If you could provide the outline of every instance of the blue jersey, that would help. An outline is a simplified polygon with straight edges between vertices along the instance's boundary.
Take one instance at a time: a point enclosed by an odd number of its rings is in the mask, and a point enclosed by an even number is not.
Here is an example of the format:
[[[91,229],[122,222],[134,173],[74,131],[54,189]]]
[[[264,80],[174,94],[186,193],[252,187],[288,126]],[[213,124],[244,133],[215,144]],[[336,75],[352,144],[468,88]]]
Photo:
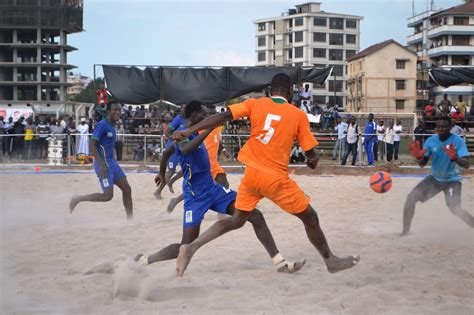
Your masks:
[[[109,123],[107,119],[103,119],[97,124],[92,136],[92,138],[98,141],[97,150],[100,156],[105,162],[107,165],[112,164],[117,164],[115,157],[116,130],[114,126]]]
[[[377,126],[375,122],[371,121],[373,122],[368,122],[365,127],[364,134],[365,132],[364,138],[365,136],[366,141],[373,141],[377,139],[376,134],[376,130]]]
[[[176,155],[183,171],[183,192],[186,200],[186,196],[192,196],[204,194],[214,185],[210,169],[210,163],[208,153],[204,143],[201,143],[194,151],[187,155],[184,155],[179,148],[179,145],[176,145]],[[188,139],[188,141],[193,139],[199,135],[193,134]]]
[[[181,115],[179,115],[175,117],[168,126],[168,127],[171,131],[175,131],[179,129],[184,128],[185,124],[185,121],[183,116]]]
[[[449,144],[454,144],[458,157],[468,157],[469,153],[465,144],[461,137],[451,134],[445,141],[441,141],[438,135],[434,135],[428,138],[424,143],[423,148],[427,150],[425,154],[426,157],[431,157],[432,161],[431,172],[433,177],[437,180],[442,182],[457,181],[461,181],[461,167],[456,163],[450,160],[447,154],[444,152],[443,147],[448,148]]]

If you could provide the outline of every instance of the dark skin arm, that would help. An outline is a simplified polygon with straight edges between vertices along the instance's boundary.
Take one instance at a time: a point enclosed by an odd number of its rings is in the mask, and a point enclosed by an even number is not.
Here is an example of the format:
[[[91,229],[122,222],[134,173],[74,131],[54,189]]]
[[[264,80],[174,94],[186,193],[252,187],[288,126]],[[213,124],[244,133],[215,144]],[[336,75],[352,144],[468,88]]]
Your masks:
[[[420,167],[422,168],[427,165],[428,161],[429,161],[429,157],[423,157],[422,159],[418,159],[417,161]]]
[[[160,167],[159,174],[156,175],[155,180],[156,185],[160,187],[164,187],[166,184],[165,176],[168,163],[169,159],[175,152],[175,146],[171,144],[168,148],[167,147],[163,153],[163,154],[162,158],[160,162]]]
[[[468,169],[470,166],[470,162],[468,157],[457,157],[457,159],[452,162],[454,162],[461,166],[463,168]]]
[[[232,113],[229,111],[227,111],[222,113],[216,114],[207,118],[192,126],[185,130],[180,130],[173,133],[172,139],[176,141],[181,141],[197,131],[210,129],[211,130],[229,121],[233,120]]]
[[[190,141],[183,142],[179,144],[180,149],[183,154],[187,155],[191,153],[200,145],[213,129],[209,129],[204,132]]]
[[[307,166],[312,169],[315,169],[317,166],[320,158],[318,152],[316,151],[316,147],[313,147],[313,148],[307,151],[305,151],[305,155],[307,159]]]
[[[106,171],[107,169],[105,161],[101,158],[97,150],[98,141],[96,139],[92,138],[90,142],[89,148],[94,158],[99,164],[99,174],[98,174],[100,178],[105,178],[106,176]]]

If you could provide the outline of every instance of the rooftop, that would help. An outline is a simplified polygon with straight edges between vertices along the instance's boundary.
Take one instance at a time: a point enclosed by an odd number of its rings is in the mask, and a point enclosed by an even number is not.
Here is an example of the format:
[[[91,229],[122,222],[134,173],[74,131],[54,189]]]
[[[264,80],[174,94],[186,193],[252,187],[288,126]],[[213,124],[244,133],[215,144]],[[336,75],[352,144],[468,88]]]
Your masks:
[[[415,54],[416,53],[412,51],[407,48],[396,41],[392,39],[390,39],[370,46],[351,57],[347,59],[347,61],[351,61],[362,58],[371,54],[391,44],[395,44],[405,49],[411,53]]]
[[[467,2],[438,12],[432,15],[431,17],[436,17],[445,15],[458,14],[465,14],[474,15],[474,0],[468,0]]]

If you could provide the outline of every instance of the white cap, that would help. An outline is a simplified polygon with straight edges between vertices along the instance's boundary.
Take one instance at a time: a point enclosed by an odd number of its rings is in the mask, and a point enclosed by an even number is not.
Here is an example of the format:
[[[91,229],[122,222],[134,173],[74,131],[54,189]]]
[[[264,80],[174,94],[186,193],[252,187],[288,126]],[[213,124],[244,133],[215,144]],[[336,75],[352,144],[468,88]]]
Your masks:
[[[80,121],[82,122],[86,122],[86,118],[83,117],[83,119],[82,117]]]

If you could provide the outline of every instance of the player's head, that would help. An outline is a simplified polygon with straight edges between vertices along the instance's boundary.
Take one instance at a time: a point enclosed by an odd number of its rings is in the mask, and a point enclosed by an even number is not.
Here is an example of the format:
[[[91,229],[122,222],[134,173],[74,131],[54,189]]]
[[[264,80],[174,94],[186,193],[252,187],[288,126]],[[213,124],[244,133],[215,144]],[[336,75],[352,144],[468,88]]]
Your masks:
[[[190,101],[186,106],[184,110],[184,117],[186,120],[188,125],[191,126],[197,123],[205,118],[207,114],[207,112],[201,102],[197,101]]]
[[[450,133],[452,127],[452,123],[451,118],[446,116],[441,116],[443,117],[439,117],[436,123],[436,131],[439,136],[448,136]]]
[[[290,103],[293,96],[293,85],[291,79],[287,74],[283,73],[279,73],[275,75],[274,75],[271,82],[271,94],[274,96],[278,95],[284,97]]]
[[[374,115],[371,113],[369,113],[368,118],[369,122],[372,122],[374,119]]]
[[[120,120],[121,111],[122,105],[123,104],[118,101],[112,100],[107,103],[106,112],[107,110],[107,116],[108,120],[115,123],[116,122]]]

